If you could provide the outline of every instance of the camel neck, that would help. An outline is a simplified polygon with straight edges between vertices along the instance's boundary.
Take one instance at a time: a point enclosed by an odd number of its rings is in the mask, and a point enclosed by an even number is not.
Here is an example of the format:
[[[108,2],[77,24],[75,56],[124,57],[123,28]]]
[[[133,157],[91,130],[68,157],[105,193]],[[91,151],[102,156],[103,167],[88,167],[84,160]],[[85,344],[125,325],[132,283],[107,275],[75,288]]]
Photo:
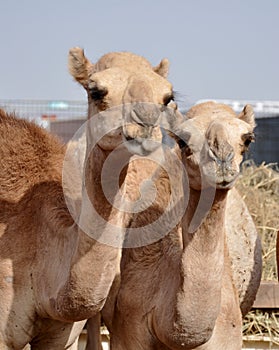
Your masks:
[[[207,237],[207,234],[211,234],[215,235],[217,229],[217,232],[224,228],[224,216],[226,204],[226,201],[228,190],[217,190],[213,188],[209,188],[202,191],[198,191],[190,188],[190,193],[188,205],[182,221],[183,235],[184,246],[187,246],[188,242],[195,236],[202,237]],[[201,232],[206,234],[200,234]]]
[[[115,220],[118,220],[119,212],[118,208],[120,207],[119,198],[121,197],[118,196],[118,205],[115,205],[116,196],[119,194],[120,190],[123,185],[127,172],[127,166],[117,175],[117,162],[120,162],[123,157],[122,150],[108,151],[101,149],[97,144],[88,155],[86,159],[83,194],[85,190],[91,203],[90,208],[85,208],[86,211],[93,209],[106,221],[112,224],[116,224]]]
[[[122,241],[122,216],[117,214],[117,212],[106,198],[101,187],[107,185],[102,183],[102,171],[106,161],[111,153],[104,151],[96,145],[91,152],[87,152],[83,182],[81,211],[78,224],[70,228],[69,234],[75,241],[73,245],[74,249],[69,268],[69,274],[55,297],[52,299],[51,312],[56,318],[67,320],[70,316],[74,320],[76,315],[85,319],[90,317],[102,308],[116,273],[119,262],[119,247]],[[110,176],[106,181],[109,181],[114,175],[112,170]],[[123,174],[119,182],[123,182],[125,175]]]
[[[216,190],[215,195],[209,188],[203,197],[208,199],[209,204],[199,202],[202,197],[202,193],[191,189],[189,204],[182,222],[183,250],[181,264],[181,283],[177,297],[177,314],[176,324],[183,328],[187,328],[187,332],[192,335],[194,345],[202,341],[210,334],[209,330],[213,330],[219,311],[221,299],[221,293],[224,264],[225,235],[224,220],[227,192],[222,190]],[[198,215],[198,220],[192,223],[197,210],[202,210]],[[189,327],[189,314],[192,321]],[[213,193],[214,197],[210,200]]]

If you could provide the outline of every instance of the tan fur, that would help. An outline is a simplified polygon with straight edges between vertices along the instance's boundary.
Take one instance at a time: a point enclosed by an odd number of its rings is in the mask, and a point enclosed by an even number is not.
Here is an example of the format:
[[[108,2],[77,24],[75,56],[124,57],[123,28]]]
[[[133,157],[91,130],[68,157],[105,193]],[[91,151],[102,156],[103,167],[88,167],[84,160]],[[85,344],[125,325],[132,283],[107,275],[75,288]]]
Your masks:
[[[73,220],[66,205],[63,192],[61,175],[65,149],[54,137],[33,124],[16,118],[1,111],[0,126],[1,133],[0,158],[1,165],[0,174],[0,307],[0,349],[21,349],[29,342],[33,349],[76,349],[78,337],[87,319],[99,312],[103,306],[118,268],[119,256],[119,249],[98,242],[80,229]],[[142,101],[163,104],[166,96],[172,93],[170,83],[155,72],[149,63],[144,58],[128,53],[113,53],[103,57],[98,63],[92,64],[84,55],[83,50],[74,47],[69,53],[69,68],[75,79],[83,85],[89,94],[88,118],[96,121],[103,127],[101,118],[95,117],[99,111],[121,104],[127,94],[133,95],[132,101]],[[105,198],[99,180],[103,164],[109,155],[121,142],[123,129],[116,131],[100,140],[93,150],[89,147],[86,151],[88,161],[85,170],[85,184],[89,197],[98,212],[107,220],[124,226],[126,218],[111,206]],[[138,196],[138,183],[152,172],[155,165],[148,167],[148,172],[136,170],[145,168],[144,164],[138,165],[134,162],[123,170],[119,183],[136,194],[127,193],[128,197]],[[105,88],[107,93],[102,101],[93,99],[90,90],[97,84]],[[146,87],[148,94],[144,90],[131,92],[131,81],[139,81]],[[149,138],[158,140],[158,128],[148,127]],[[91,217],[90,207],[82,206],[81,217]],[[92,129],[87,127],[87,142],[92,141]],[[142,132],[145,126],[140,126],[138,130]],[[152,148],[144,150],[150,153]],[[150,95],[151,101],[145,97]]]
[[[225,219],[226,230],[227,236],[229,253],[233,267],[234,282],[238,290],[242,314],[244,317],[252,307],[261,278],[262,261],[261,260],[261,246],[259,237],[257,233],[255,225],[251,216],[249,213],[245,203],[234,187],[229,193]],[[207,102],[192,107],[186,114],[187,118],[193,118],[199,116],[202,111],[203,118],[208,118],[212,115],[222,116],[227,115],[232,117],[236,116],[234,111],[229,106],[212,102]],[[254,128],[255,126],[254,112],[250,105],[246,105],[238,118],[248,123]]]
[[[241,154],[243,147],[243,135],[253,131],[254,122],[247,123],[240,119],[226,106],[217,106],[213,104],[205,104],[194,107],[190,112],[191,118],[177,128],[177,132],[182,139],[187,135],[188,145],[181,150],[182,161],[189,175],[190,187],[190,194],[188,206],[181,223],[165,237],[156,243],[145,247],[123,250],[121,266],[121,282],[116,301],[113,320],[110,324],[112,350],[166,349],[240,350],[242,343],[242,324],[239,292],[235,285],[226,232],[225,217],[229,193],[239,172],[239,164],[242,158]],[[163,213],[169,197],[168,180],[163,171],[155,183],[159,194],[152,208],[147,212],[142,213],[133,218],[132,227],[138,227]],[[212,198],[213,203],[195,218],[201,194],[201,174],[204,174],[203,189],[210,203],[212,187],[217,186]],[[177,174],[177,191],[183,191],[181,185],[181,176],[174,161],[172,168]],[[223,148],[224,152],[220,153],[224,159],[222,164],[217,151]],[[254,286],[250,297],[253,301],[256,291]],[[199,144],[202,134],[207,142]],[[220,139],[220,135],[226,135],[226,140]],[[219,167],[223,168],[222,175],[219,174]],[[231,146],[235,154],[231,158]],[[213,179],[212,168],[217,176]],[[169,212],[169,218],[176,212]],[[203,159],[198,166],[196,161]],[[216,160],[211,154],[216,154]],[[223,141],[228,142],[229,148]],[[168,161],[173,161],[171,156]],[[188,194],[184,191],[184,197]]]

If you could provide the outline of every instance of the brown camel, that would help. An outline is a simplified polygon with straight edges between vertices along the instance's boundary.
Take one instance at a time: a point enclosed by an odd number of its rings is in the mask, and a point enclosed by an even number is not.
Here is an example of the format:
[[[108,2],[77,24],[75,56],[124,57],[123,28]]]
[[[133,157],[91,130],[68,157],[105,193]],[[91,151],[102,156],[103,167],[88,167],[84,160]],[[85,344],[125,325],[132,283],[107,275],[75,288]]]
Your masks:
[[[188,176],[189,182],[181,186],[183,178],[176,161],[172,161],[172,156],[168,156],[171,171],[176,175],[176,191],[181,192],[181,198],[188,198],[187,208],[180,223],[164,238],[150,245],[123,250],[121,265],[121,282],[116,302],[113,319],[110,323],[111,339],[111,350],[173,349],[240,350],[242,345],[242,320],[239,293],[234,282],[234,265],[231,261],[226,230],[225,218],[228,193],[233,187],[239,173],[239,166],[243,154],[253,139],[254,115],[251,107],[247,105],[238,117],[229,107],[212,103],[205,103],[195,107],[196,115],[179,126],[176,133],[180,138],[181,160]],[[170,195],[170,175],[161,170],[160,174],[155,176],[156,183],[159,194],[153,206],[133,218],[131,226],[138,227],[163,214]],[[252,290],[248,294],[252,301],[246,301],[250,306],[254,299],[258,283],[251,282]],[[177,206],[169,214],[169,218],[176,214]],[[254,263],[254,269],[260,267],[260,259]],[[251,274],[255,279],[259,274]]]
[[[102,239],[106,232],[106,227],[94,227],[94,219],[97,212],[105,221],[122,228],[124,220],[122,212],[113,207],[105,197],[101,187],[101,173],[103,165],[112,153],[120,160],[124,157],[127,163],[133,154],[125,152],[121,142],[123,135],[129,141],[130,147],[140,154],[149,154],[156,150],[161,139],[161,134],[158,126],[152,126],[160,116],[158,108],[139,108],[137,101],[151,102],[164,108],[172,98],[172,86],[165,78],[168,64],[165,59],[154,69],[144,58],[128,53],[112,53],[104,56],[95,64],[90,63],[80,48],[73,48],[69,54],[69,69],[75,79],[83,85],[88,94],[88,110],[86,164],[83,172],[84,176],[79,221],[74,221],[65,202],[62,183],[62,169],[65,150],[58,140],[44,130],[26,121],[18,119],[1,111],[0,118],[1,145],[0,150],[0,209],[0,273],[1,277],[0,304],[1,317],[0,326],[0,349],[21,349],[29,342],[32,349],[77,349],[78,337],[87,319],[97,314],[103,306],[118,267],[120,238],[113,235],[109,236],[112,245],[102,243]],[[138,192],[135,160],[121,172],[119,179],[120,190],[125,186]],[[102,117],[99,112],[128,102],[131,108],[113,110],[111,124],[106,116]],[[123,112],[126,119],[135,124],[119,125],[115,120],[123,120]],[[110,195],[112,199],[118,194],[118,189]],[[72,174],[64,174],[67,182],[67,177],[74,176],[74,169]],[[104,137],[96,140],[96,133]],[[144,178],[144,171],[138,176]],[[84,194],[88,195],[84,201]]]

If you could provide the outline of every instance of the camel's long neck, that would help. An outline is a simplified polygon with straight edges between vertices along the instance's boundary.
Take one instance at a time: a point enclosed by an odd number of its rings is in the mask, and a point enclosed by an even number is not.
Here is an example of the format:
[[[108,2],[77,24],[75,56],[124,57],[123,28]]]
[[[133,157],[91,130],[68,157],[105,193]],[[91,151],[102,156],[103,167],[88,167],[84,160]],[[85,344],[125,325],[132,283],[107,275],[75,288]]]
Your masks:
[[[199,337],[201,342],[210,334],[213,328],[220,309],[222,280],[224,264],[224,251],[225,237],[224,220],[227,191],[216,190],[212,205],[208,212],[199,215],[202,222],[191,224],[193,217],[197,214],[197,210],[202,210],[199,202],[201,197],[201,192],[190,189],[190,193],[189,204],[182,222],[183,247],[183,251],[181,263],[181,284],[179,292],[177,296],[177,315],[176,324],[184,329],[195,338],[194,334]],[[203,196],[203,200],[210,201],[211,190],[209,188],[208,195]],[[195,343],[200,342],[196,338]]]
[[[121,228],[117,230],[117,226],[121,226],[121,213],[113,208],[112,204],[106,199],[102,189],[102,182],[101,177],[104,164],[110,154],[96,146],[91,152],[87,152],[87,159],[85,169],[85,176],[83,181],[81,212],[79,225],[71,228],[72,231],[69,236],[75,237],[75,248],[69,268],[69,274],[67,279],[58,292],[58,296],[53,299],[53,307],[56,318],[67,320],[85,319],[90,317],[101,309],[109,292],[112,283],[119,264],[120,249],[115,247],[121,245]],[[125,177],[125,171],[117,183],[121,184]],[[118,191],[118,187],[116,191],[112,190],[110,194],[113,202],[113,197]],[[114,175],[112,168],[111,173],[107,181]],[[115,227],[110,224],[118,224]]]
[[[120,213],[116,206],[121,207],[120,194],[120,189],[124,183],[127,172],[127,167],[122,170],[118,177],[117,170],[117,163],[121,163],[121,159],[125,154],[124,150],[115,150],[112,157],[111,152],[102,150],[96,145],[91,154],[89,154],[85,171],[83,191],[83,198],[87,194],[91,204],[89,208],[83,205],[82,209],[87,215],[90,214],[95,216],[95,211],[104,219],[104,223],[116,224]],[[93,229],[96,230],[96,226],[94,225]]]

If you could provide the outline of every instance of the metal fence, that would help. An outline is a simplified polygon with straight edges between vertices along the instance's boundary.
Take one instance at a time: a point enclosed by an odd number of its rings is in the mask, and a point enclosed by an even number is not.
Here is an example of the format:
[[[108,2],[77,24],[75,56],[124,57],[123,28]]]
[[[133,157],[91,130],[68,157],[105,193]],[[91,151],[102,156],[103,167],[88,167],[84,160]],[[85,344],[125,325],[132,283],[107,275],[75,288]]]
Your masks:
[[[13,113],[22,118],[33,121],[58,135],[65,143],[71,138],[74,133],[87,117],[87,101],[73,101],[35,100],[0,100],[0,108],[2,108],[8,112]]]

